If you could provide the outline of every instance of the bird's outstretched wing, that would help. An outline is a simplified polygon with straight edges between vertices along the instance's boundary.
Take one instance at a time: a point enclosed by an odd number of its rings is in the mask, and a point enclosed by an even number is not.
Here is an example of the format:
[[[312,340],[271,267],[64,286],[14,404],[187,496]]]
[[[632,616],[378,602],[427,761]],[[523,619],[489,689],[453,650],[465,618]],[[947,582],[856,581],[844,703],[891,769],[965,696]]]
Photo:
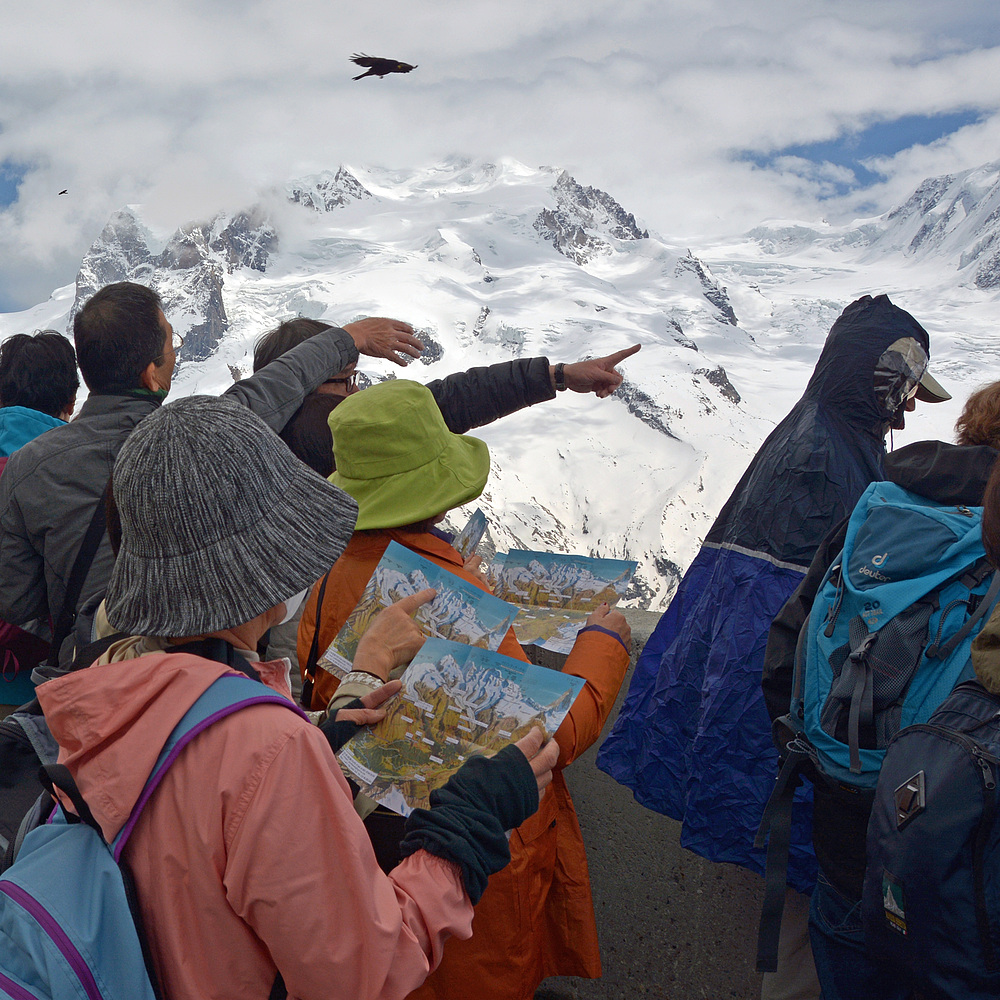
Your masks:
[[[357,65],[367,68],[367,72],[353,78],[357,80],[367,76],[377,76],[381,78],[388,74],[395,73],[407,73],[416,68],[416,66],[400,62],[396,60],[379,57],[372,57],[365,54],[355,53],[350,60]]]

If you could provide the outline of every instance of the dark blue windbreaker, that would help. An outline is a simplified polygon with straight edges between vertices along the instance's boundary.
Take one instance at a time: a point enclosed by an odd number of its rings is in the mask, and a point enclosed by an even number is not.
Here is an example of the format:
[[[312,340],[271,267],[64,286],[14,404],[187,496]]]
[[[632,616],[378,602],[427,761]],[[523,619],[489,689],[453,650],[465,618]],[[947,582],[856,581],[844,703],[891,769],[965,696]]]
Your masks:
[[[630,789],[641,804],[683,822],[681,845],[711,860],[733,862],[763,873],[764,853],[751,847],[775,774],[776,756],[760,684],[769,625],[808,569],[813,553],[830,528],[849,513],[868,483],[883,478],[884,435],[913,379],[905,385],[875,383],[883,353],[900,338],[913,338],[929,354],[928,335],[913,318],[881,296],[854,301],[835,322],[803,396],[765,441],[717,518],[640,657],[623,708],[598,757],[597,765]],[[807,803],[795,813],[788,883],[802,891],[810,892],[815,875]]]

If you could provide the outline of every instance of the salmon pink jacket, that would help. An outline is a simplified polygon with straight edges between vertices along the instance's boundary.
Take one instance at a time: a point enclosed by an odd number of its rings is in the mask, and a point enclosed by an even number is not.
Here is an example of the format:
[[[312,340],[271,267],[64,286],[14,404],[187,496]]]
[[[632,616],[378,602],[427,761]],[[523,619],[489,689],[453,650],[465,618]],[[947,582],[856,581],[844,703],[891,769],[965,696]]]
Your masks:
[[[323,734],[298,714],[272,703],[239,710],[194,738],[167,773],[140,818],[124,852],[134,874],[155,965],[166,996],[242,1000],[267,997],[279,968],[291,999],[404,998],[439,963],[446,938],[470,936],[473,911],[456,865],[419,850],[386,876],[380,870],[344,778]],[[120,662],[101,663],[42,684],[36,691],[60,750],[59,760],[68,766],[109,841],[122,829],[171,730],[200,695],[229,667],[188,653],[155,653]],[[286,669],[260,669],[262,680],[287,695]]]

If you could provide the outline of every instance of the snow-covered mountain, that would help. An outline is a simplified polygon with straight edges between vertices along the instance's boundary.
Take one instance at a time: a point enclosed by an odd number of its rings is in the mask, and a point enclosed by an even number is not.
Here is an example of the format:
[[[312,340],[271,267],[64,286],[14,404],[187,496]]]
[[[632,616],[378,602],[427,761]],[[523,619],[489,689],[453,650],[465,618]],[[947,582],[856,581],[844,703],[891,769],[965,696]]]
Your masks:
[[[1000,269],[998,165],[925,182],[909,201],[886,215],[841,228],[798,222],[768,223],[737,239],[678,244],[649,230],[611,196],[556,170],[454,159],[428,169],[396,171],[342,167],[262,193],[258,204],[166,233],[153,231],[136,207],[115,214],[82,262],[76,283],[24,313],[0,315],[0,337],[35,327],[68,328],[74,311],[98,286],[123,279],[153,283],[176,330],[186,337],[172,394],[217,393],[250,371],[253,342],[283,319],[297,314],[342,324],[365,315],[390,315],[412,322],[428,350],[404,374],[423,382],[478,364],[540,354],[567,362],[642,343],[644,350],[624,363],[625,383],[610,400],[569,393],[475,432],[491,445],[491,477],[481,500],[496,547],[552,550],[639,561],[627,602],[661,609],[724,500],[767,432],[801,393],[829,326],[847,302],[866,292],[886,291],[932,333],[932,369],[957,397],[954,403],[917,411],[899,443],[925,436],[947,437],[966,390],[991,376],[983,364],[998,360],[993,328]],[[390,363],[361,359],[369,382],[404,373]],[[461,528],[472,507],[450,517]]]

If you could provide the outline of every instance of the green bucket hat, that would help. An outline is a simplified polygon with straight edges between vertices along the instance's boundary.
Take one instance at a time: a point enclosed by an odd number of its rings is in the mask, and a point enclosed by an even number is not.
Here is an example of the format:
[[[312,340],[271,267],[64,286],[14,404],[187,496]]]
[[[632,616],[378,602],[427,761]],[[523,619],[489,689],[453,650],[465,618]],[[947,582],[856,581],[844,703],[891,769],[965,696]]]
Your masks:
[[[484,441],[449,431],[431,391],[413,381],[392,379],[347,397],[328,417],[333,438],[336,470],[328,479],[355,498],[360,506],[356,530],[396,527],[427,519],[478,497],[484,489],[489,471],[489,451]]]

